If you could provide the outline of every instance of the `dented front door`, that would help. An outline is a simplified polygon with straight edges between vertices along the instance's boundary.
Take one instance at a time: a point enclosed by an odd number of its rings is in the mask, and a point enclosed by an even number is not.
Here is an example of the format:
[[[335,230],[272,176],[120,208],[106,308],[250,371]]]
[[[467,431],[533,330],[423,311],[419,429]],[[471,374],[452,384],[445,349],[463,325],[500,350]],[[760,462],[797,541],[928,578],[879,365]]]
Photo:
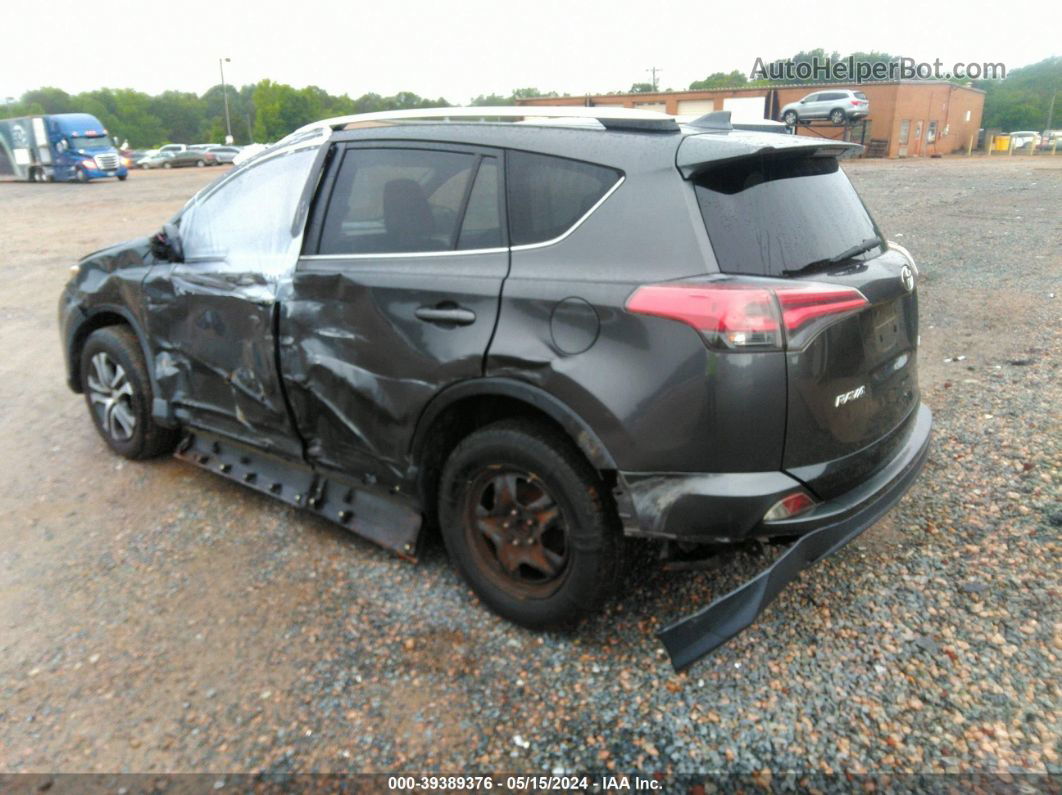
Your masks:
[[[501,284],[507,273],[509,252],[504,224],[501,155],[493,150],[465,146],[375,142],[342,148],[322,184],[304,250],[288,293],[282,297],[280,353],[285,387],[310,461],[319,468],[373,476],[393,486],[407,474],[409,447],[418,417],[433,396],[448,385],[482,375],[483,361],[496,323]]]
[[[149,336],[155,348],[153,364],[161,398],[169,402],[177,419],[186,425],[211,430],[281,454],[300,457],[303,448],[287,411],[277,366],[275,333],[278,289],[291,278],[302,233],[293,234],[293,215],[316,152],[309,149],[275,156],[237,172],[190,203],[180,218],[180,233],[185,261],[154,265],[143,285],[148,305]]]

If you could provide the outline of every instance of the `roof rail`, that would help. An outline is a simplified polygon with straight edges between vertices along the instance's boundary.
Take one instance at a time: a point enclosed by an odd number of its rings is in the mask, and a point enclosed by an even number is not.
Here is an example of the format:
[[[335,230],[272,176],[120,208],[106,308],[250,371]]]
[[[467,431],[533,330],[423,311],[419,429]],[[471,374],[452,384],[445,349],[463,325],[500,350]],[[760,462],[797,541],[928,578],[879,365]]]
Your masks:
[[[674,118],[656,111],[610,106],[501,106],[445,107],[383,111],[335,117],[307,124],[294,132],[299,133],[315,130],[339,130],[355,124],[371,122],[394,122],[436,120],[445,121],[466,121],[504,119],[521,119],[578,118],[596,120],[607,129],[661,132],[678,132],[679,128]]]

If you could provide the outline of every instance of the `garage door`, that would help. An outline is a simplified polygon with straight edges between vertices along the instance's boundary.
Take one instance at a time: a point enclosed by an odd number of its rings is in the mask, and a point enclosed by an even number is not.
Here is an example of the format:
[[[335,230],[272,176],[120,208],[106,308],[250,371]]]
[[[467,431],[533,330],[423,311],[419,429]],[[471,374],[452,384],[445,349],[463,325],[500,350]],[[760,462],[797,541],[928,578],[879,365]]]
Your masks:
[[[715,111],[715,105],[714,100],[709,99],[705,100],[678,100],[678,115],[700,116]]]
[[[732,112],[732,121],[758,121],[764,119],[765,97],[736,97],[724,99],[723,108]]]

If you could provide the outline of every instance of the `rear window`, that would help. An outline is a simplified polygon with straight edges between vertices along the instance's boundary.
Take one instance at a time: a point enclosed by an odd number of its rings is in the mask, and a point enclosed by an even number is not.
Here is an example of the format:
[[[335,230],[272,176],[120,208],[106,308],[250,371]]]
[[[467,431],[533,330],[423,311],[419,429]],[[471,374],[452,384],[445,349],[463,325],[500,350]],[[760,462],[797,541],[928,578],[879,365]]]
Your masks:
[[[865,207],[835,157],[774,157],[746,158],[713,168],[697,176],[694,182],[699,205],[721,272],[762,276],[776,276],[834,256],[863,241],[879,234]]]
[[[580,220],[620,179],[620,173],[612,168],[557,157],[521,152],[510,152],[507,158],[507,186],[511,244],[518,245],[544,242],[561,236]]]

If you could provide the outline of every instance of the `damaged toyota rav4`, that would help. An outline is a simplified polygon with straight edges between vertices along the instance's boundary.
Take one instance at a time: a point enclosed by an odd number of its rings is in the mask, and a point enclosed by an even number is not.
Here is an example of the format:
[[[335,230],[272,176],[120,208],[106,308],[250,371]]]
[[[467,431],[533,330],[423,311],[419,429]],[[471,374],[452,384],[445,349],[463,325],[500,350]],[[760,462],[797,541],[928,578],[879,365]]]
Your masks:
[[[325,121],[303,128],[203,189],[157,234],[98,251],[80,262],[60,301],[61,335],[71,389],[83,395],[96,428],[113,451],[132,460],[168,453],[329,519],[411,561],[426,530],[438,528],[455,567],[487,606],[513,622],[532,628],[567,626],[600,607],[618,582],[625,537],[657,540],[665,557],[767,540],[789,545],[759,576],[659,633],[677,669],[686,667],[749,625],[787,582],[877,521],[908,489],[926,458],[932,422],[917,385],[917,268],[907,251],[886,241],[837,161],[860,148],[851,144],[733,127],[724,113],[681,124],[661,114],[601,108],[536,108],[530,120],[527,108],[497,108],[485,122],[480,108],[370,114]]]

